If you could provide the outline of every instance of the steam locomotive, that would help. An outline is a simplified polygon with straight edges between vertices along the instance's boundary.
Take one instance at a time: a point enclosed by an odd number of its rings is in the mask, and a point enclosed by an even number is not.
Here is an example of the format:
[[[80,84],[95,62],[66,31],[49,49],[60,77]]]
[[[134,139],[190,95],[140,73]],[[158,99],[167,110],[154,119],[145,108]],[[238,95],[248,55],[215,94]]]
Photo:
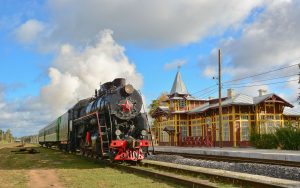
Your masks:
[[[73,152],[80,151],[82,155],[106,158],[116,161],[138,161],[143,160],[150,144],[148,137],[149,133],[148,121],[145,114],[141,112],[143,102],[140,94],[131,84],[126,84],[124,78],[118,78],[110,82],[102,84],[99,90],[95,90],[95,96],[81,100],[64,114],[39,131],[39,144],[45,146],[50,147],[55,145],[64,150]]]

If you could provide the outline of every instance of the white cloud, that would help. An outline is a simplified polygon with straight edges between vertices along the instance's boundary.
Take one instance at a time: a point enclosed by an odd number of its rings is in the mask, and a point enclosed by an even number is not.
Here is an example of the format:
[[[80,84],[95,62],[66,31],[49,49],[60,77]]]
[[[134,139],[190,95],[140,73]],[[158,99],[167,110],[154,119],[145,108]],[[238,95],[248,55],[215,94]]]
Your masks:
[[[28,135],[37,134],[37,131],[45,125],[45,123],[50,121],[52,117],[48,110],[40,102],[37,98],[27,98],[23,99],[20,99],[12,101],[5,101],[4,99],[0,99],[0,129],[4,130],[11,129],[14,136]]]
[[[77,100],[87,97],[91,97],[95,88],[99,88],[100,82],[105,83],[103,82],[111,81],[115,78],[120,77],[126,78],[127,82],[133,84],[138,89],[142,86],[143,80],[142,76],[136,72],[134,64],[130,63],[128,59],[124,53],[125,49],[114,41],[111,30],[105,30],[99,34],[99,37],[90,45],[80,50],[68,44],[62,45],[59,53],[53,64],[53,67],[49,69],[50,83],[41,89],[41,98],[42,102],[48,105],[53,112],[58,112],[63,113],[63,111],[75,104]]]
[[[241,78],[250,75],[254,75],[281,67],[285,67],[299,62],[300,56],[300,20],[298,19],[300,16],[300,1],[280,1],[270,0],[265,3],[264,10],[255,18],[253,22],[248,24],[242,31],[241,36],[236,38],[229,38],[220,42],[220,48],[222,49],[224,62],[228,70],[223,73],[232,77],[232,79]],[[293,84],[286,83],[285,87],[281,87],[285,84],[277,85],[271,85],[268,90],[271,92],[279,91],[280,93],[284,93],[289,101],[295,101],[298,92],[295,86],[298,82],[293,82]],[[281,76],[285,76],[297,74],[299,70],[297,66],[293,66],[293,67],[251,78],[246,80],[242,80],[242,82],[250,82],[271,78],[276,78]],[[212,60],[216,58],[213,53],[208,61],[210,62],[203,73],[206,74],[210,72]],[[249,88],[244,92],[248,93],[259,88]],[[281,80],[269,81],[270,82],[276,82],[290,79],[286,78]]]
[[[31,20],[28,20],[17,28],[16,27],[15,34],[16,38],[20,43],[24,43],[26,44],[34,42],[38,37],[40,33],[44,30],[45,26],[44,23],[34,19],[29,19]]]
[[[247,86],[247,85],[252,87],[246,87],[245,87],[237,89],[235,89],[239,92],[237,93],[242,93],[247,95],[250,96],[254,97],[259,96],[259,92],[258,90],[262,89],[266,91],[266,93],[264,94],[272,93],[272,92],[268,86],[269,85],[263,85],[263,83],[259,84],[260,83],[256,83],[256,85],[261,85],[259,86],[252,86],[250,85],[254,85],[253,84],[249,84],[245,85]]]
[[[58,70],[54,68],[50,68],[49,71],[49,76],[51,80],[50,84],[42,88],[41,93],[41,98],[44,103],[48,105],[53,112],[58,112],[57,115],[64,112],[62,111],[71,106],[71,102],[75,102],[74,97],[76,97],[77,96],[76,89],[78,89],[80,83],[78,77],[74,76],[73,76],[67,72],[63,74]]]
[[[166,70],[170,70],[178,67],[182,67],[183,65],[187,64],[187,61],[186,60],[178,59],[179,60],[175,60],[171,62],[164,65],[164,69]]]
[[[229,28],[237,28],[240,23],[242,23],[253,9],[261,5],[262,0],[246,0],[242,1],[238,0],[225,1],[211,0],[202,1],[194,0],[189,1],[183,0],[176,1],[170,0],[162,1],[158,0],[146,1],[128,0],[113,2],[115,1],[97,0],[87,1],[79,0],[69,1],[53,0],[48,2],[48,6],[50,11],[51,21],[53,28],[53,32],[50,38],[52,40],[65,42],[86,43],[90,42],[90,37],[96,35],[98,31],[108,28],[115,31],[115,36],[117,40],[136,43],[144,45],[166,46],[187,44],[198,41],[210,35],[219,35]]]
[[[112,36],[112,31],[106,30],[99,34],[99,36],[93,43],[93,45],[89,45],[82,49],[78,49],[68,44],[62,45],[58,54],[54,61],[53,66],[49,68],[49,74],[50,82],[40,90],[40,95],[36,97],[32,97],[10,101],[4,101],[4,93],[5,87],[0,85],[0,129],[12,129],[14,134],[18,136],[23,135],[36,134],[38,130],[71,107],[80,99],[93,96],[95,88],[99,88],[99,83],[110,81],[118,77],[126,78],[127,82],[133,84],[136,89],[140,89],[143,83],[143,78],[136,70],[134,64],[129,61],[124,52],[125,50],[123,47],[116,43]]]
[[[204,76],[209,77],[207,78],[212,78],[217,76],[218,74],[218,72],[217,67],[213,66],[206,66],[203,72]]]
[[[253,24],[248,25],[243,31],[241,38],[234,40],[230,39],[230,41],[221,45],[224,50],[226,55],[228,55],[233,59],[231,60],[233,68],[247,68],[248,73],[257,72],[257,66],[262,70],[269,70],[273,67],[283,66],[294,63],[296,59],[300,57],[299,53],[300,49],[300,23],[298,18],[300,17],[300,1],[272,1],[266,6],[266,10],[262,13]]]

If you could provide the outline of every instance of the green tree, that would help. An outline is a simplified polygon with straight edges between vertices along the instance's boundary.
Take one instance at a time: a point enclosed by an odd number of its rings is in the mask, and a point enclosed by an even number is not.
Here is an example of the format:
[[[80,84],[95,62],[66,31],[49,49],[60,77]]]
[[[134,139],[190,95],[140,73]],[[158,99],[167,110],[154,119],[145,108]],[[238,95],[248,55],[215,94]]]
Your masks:
[[[168,98],[168,94],[167,92],[163,92],[157,99],[153,100],[152,101],[152,102],[149,106],[149,113],[150,115],[156,110],[158,106],[160,106],[164,104],[164,100],[165,102]]]
[[[0,142],[4,141],[3,140],[3,130],[0,129]]]
[[[12,134],[10,129],[7,129],[5,133],[4,132],[5,137],[5,141],[10,143],[12,139],[10,138],[12,138]]]

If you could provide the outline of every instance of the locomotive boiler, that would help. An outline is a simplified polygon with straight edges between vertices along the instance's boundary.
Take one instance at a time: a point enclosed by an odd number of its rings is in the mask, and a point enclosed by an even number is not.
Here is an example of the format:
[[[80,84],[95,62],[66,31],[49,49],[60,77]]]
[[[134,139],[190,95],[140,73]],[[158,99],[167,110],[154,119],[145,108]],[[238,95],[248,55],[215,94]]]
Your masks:
[[[143,104],[142,98],[139,92],[130,84],[126,84],[124,78],[118,78],[113,81],[102,84],[99,90],[95,90],[95,96],[81,100],[65,113],[47,126],[39,131],[39,142],[41,145],[50,146],[56,145],[62,149],[75,152],[80,151],[83,155],[87,155],[104,158],[108,157],[112,160],[123,161],[137,161],[142,160],[148,151],[149,143],[148,137],[149,133],[148,121],[145,114],[141,112]]]

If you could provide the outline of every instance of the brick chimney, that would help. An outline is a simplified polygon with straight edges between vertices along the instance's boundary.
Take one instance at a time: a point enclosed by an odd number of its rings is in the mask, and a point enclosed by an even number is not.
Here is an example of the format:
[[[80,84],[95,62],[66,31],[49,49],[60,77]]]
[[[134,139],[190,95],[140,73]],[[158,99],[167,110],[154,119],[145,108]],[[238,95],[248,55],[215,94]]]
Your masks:
[[[227,97],[230,98],[234,97],[235,95],[234,89],[227,89]]]
[[[264,95],[267,93],[267,90],[263,89],[259,89],[258,92],[259,92],[259,96],[263,96]]]

